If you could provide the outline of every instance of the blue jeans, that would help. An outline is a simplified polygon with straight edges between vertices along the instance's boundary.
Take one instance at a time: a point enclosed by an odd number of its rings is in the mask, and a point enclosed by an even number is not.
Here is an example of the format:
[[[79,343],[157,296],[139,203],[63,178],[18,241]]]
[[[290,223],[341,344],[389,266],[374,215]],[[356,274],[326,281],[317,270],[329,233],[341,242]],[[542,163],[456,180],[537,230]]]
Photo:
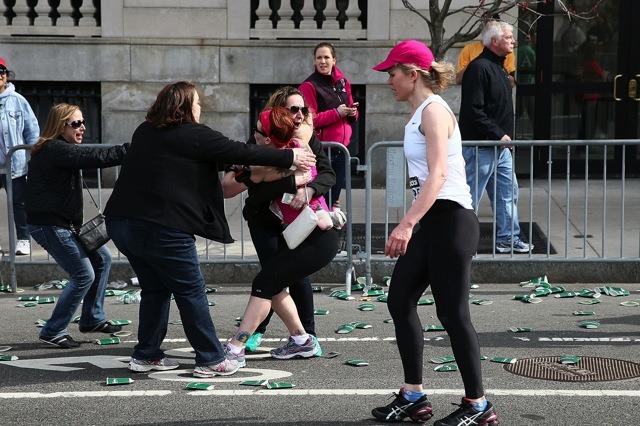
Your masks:
[[[160,348],[167,332],[172,292],[178,307],[186,336],[195,352],[195,366],[202,366],[216,364],[224,360],[224,353],[211,318],[205,287],[205,283],[200,269],[194,236],[190,234],[168,228],[145,221],[115,217],[107,217],[107,231],[118,249],[125,255],[136,274],[141,288],[141,299],[139,311],[138,344],[134,347],[133,358],[144,360],[156,360],[164,357],[164,353]]]
[[[477,212],[477,206],[486,188],[493,209],[495,200],[496,236],[496,243],[511,243],[512,236],[519,237],[520,229],[517,207],[519,190],[517,180],[513,170],[512,157],[510,149],[498,149],[498,158],[496,163],[494,148],[479,148],[477,152],[478,156],[478,173],[476,177],[476,147],[463,147],[463,156],[466,163],[466,172],[467,182],[471,190],[473,207]],[[496,186],[494,195],[494,170],[495,172]],[[513,235],[511,230],[513,220]],[[477,193],[476,190],[476,179],[477,181]]]
[[[13,212],[17,240],[29,240],[29,230],[26,217],[25,204],[27,179],[26,175],[24,176],[12,179],[12,190]],[[6,189],[6,175],[2,175],[0,178],[1,185]]]
[[[84,327],[93,327],[106,322],[106,315],[104,311],[104,297],[109,275],[111,263],[111,252],[105,245],[93,252],[86,253],[72,232],[68,229],[55,226],[29,225],[28,229],[34,241],[41,245],[69,275],[69,282],[59,297],[51,315],[40,332],[40,337],[50,339],[68,334],[68,326],[78,307],[82,303],[80,325]]]

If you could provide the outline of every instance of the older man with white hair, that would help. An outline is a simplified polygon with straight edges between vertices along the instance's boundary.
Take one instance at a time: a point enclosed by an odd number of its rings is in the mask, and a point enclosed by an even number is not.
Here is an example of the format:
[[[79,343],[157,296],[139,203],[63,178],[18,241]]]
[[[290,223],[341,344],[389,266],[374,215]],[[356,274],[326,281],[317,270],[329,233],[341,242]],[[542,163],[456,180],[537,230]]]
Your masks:
[[[521,253],[531,252],[533,245],[521,240],[517,209],[518,193],[518,183],[513,170],[511,148],[508,143],[514,138],[514,112],[511,87],[508,74],[504,66],[505,57],[514,50],[513,28],[510,24],[500,21],[489,21],[482,32],[482,41],[484,48],[481,54],[468,65],[462,80],[462,96],[459,120],[462,140],[483,140],[504,141],[503,145],[498,148],[497,159],[493,147],[463,147],[463,154],[466,164],[467,182],[470,186],[474,210],[486,189],[496,216],[496,251],[500,253],[516,252]]]

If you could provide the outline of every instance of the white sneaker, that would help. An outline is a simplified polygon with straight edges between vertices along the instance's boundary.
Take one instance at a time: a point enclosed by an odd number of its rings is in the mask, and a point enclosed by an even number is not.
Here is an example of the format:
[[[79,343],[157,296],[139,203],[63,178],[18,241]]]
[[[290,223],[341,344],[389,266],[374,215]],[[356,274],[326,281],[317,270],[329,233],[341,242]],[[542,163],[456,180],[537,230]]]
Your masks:
[[[224,360],[217,364],[204,366],[196,366],[193,372],[193,376],[199,378],[212,378],[216,376],[226,376],[231,375],[237,372],[240,366],[237,361],[224,358]]]
[[[179,367],[179,362],[165,357],[155,360],[139,360],[131,357],[129,365],[129,370],[136,372],[146,372],[154,370],[157,371],[164,371],[171,370],[175,369]]]
[[[31,253],[30,246],[30,241],[28,240],[18,240],[17,244],[16,245],[16,249],[15,254],[18,255],[28,255]]]

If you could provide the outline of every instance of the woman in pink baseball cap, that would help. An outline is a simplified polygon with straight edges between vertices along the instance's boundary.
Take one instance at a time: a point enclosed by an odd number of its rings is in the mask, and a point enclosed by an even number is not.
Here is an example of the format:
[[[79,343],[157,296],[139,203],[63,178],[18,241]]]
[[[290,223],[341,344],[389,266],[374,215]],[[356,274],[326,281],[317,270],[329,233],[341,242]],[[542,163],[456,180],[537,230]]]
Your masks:
[[[469,424],[497,426],[497,416],[492,405],[484,396],[478,339],[470,318],[468,299],[471,261],[479,243],[479,223],[472,206],[470,189],[466,182],[460,130],[454,114],[445,101],[437,94],[448,87],[455,74],[453,64],[435,61],[431,49],[417,40],[408,40],[400,43],[393,48],[385,60],[372,69],[389,73],[388,82],[397,101],[406,101],[413,108],[404,132],[404,152],[407,159],[410,186],[414,196],[413,204],[390,235],[385,247],[385,255],[398,259],[393,272],[388,297],[388,307],[394,323],[398,347],[404,371],[404,383],[394,401],[386,406],[372,409],[372,416],[383,421],[400,421],[407,417],[414,421],[424,421],[432,417],[432,407],[424,391],[422,382],[424,341],[422,325],[417,310],[418,301],[430,284],[436,304],[438,317],[450,338],[452,350],[461,373],[465,388],[465,395],[459,408],[448,416],[435,422],[435,426]]]

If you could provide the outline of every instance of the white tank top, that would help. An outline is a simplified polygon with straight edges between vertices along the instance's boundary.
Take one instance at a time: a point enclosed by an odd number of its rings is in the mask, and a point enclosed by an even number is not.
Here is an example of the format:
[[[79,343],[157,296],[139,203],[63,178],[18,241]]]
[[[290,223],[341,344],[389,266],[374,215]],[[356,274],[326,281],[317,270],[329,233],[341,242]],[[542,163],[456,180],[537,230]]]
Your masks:
[[[404,153],[407,160],[409,176],[409,183],[414,195],[414,201],[429,174],[427,160],[425,135],[421,133],[420,128],[423,109],[432,102],[442,105],[453,115],[452,111],[444,100],[438,95],[432,95],[425,100],[405,127],[404,144]],[[472,209],[472,201],[469,187],[466,180],[465,165],[462,154],[461,133],[456,119],[454,131],[448,141],[447,170],[447,178],[437,198],[455,201],[465,208]]]

